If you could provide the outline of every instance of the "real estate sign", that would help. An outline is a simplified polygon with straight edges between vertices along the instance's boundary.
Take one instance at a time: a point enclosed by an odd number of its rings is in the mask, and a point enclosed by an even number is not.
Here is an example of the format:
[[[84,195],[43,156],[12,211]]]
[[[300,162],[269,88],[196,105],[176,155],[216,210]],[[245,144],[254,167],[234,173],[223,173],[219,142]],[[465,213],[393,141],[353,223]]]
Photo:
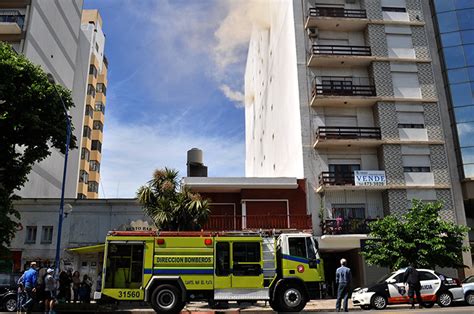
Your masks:
[[[386,180],[385,171],[354,171],[355,185],[358,186],[379,186],[386,185]]]

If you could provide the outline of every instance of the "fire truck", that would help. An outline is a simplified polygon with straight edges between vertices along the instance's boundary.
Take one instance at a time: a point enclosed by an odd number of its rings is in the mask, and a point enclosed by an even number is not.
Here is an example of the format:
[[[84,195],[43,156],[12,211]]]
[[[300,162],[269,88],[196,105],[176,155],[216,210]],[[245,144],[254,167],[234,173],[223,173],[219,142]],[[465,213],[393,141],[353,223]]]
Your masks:
[[[320,283],[324,281],[323,262],[319,256],[317,242],[309,232],[171,232],[149,231],[110,231],[106,238],[102,279],[102,290],[98,297],[119,300],[148,302],[157,313],[179,313],[188,302],[205,301],[211,303],[227,301],[267,301],[274,310],[281,312],[300,312],[309,300],[317,298]]]

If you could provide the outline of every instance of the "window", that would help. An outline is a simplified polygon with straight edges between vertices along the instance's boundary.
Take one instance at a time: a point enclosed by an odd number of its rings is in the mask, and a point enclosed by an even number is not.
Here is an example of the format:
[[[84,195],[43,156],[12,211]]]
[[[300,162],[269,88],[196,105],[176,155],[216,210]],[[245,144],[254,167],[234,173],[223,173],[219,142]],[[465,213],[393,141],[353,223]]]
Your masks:
[[[88,192],[93,192],[98,193],[98,186],[99,186],[98,182],[93,181],[89,181],[88,186]]]
[[[95,107],[95,111],[102,111],[100,112],[105,113],[105,106],[104,104],[100,102],[96,102]]]
[[[216,245],[216,268],[215,272],[217,276],[226,276],[230,275],[230,246],[228,242],[218,242]]]
[[[95,44],[95,48],[98,53],[99,50],[99,46],[96,42]]]
[[[97,140],[92,140],[91,149],[91,150],[95,150],[101,152],[101,142]]]
[[[403,167],[405,173],[406,172],[431,172],[431,171],[430,167],[422,166],[415,166],[411,167]]]
[[[258,276],[261,274],[260,257],[260,242],[233,242],[233,272],[234,276]]]
[[[306,237],[306,239],[307,255],[308,259],[312,260],[316,259],[316,257],[315,248],[312,239],[308,237]]]
[[[93,128],[94,130],[98,130],[103,131],[103,123],[101,121],[95,120],[93,123]]]
[[[289,252],[290,256],[300,257],[305,258],[307,258],[307,250],[306,246],[305,239],[304,237],[293,237],[288,239],[289,248]]]
[[[92,95],[90,96],[95,97],[96,93],[96,91],[93,85],[89,84],[88,83],[87,91],[87,95]]]
[[[35,243],[36,241],[37,227],[35,226],[27,226],[26,229],[26,236],[25,243]]]
[[[398,128],[411,128],[420,129],[424,128],[424,124],[415,124],[403,123],[399,123],[398,126]]]
[[[77,195],[77,199],[87,199],[87,196],[85,194],[79,193]]]
[[[87,137],[87,138],[91,139],[91,128],[88,126],[84,126],[83,131],[83,137]]]
[[[406,8],[398,7],[382,7],[382,11],[389,12],[406,12]]]
[[[350,219],[365,219],[365,207],[360,205],[333,205],[332,213],[334,218],[342,218],[347,220]]]
[[[435,280],[439,279],[433,274],[425,271],[420,271],[419,273],[419,277],[420,281],[427,280]]]
[[[95,65],[90,65],[89,74],[89,75],[93,75],[96,79],[98,73],[97,68],[96,69]]]
[[[397,275],[392,279],[394,279],[396,283],[402,283],[403,281],[404,273],[401,273]]]
[[[389,57],[398,58],[408,58],[415,59],[415,51],[413,47],[412,38],[412,34],[400,34],[386,34]]]
[[[87,185],[88,181],[88,175],[87,171],[83,170],[80,170],[79,181],[80,182],[86,183]]]
[[[97,83],[96,91],[100,93],[101,93],[105,94],[103,95],[106,96],[106,88],[105,84],[101,83]]]
[[[44,244],[48,244],[52,243],[53,235],[53,226],[43,226],[42,228],[41,243]]]
[[[100,172],[100,164],[99,162],[95,160],[91,160],[89,164],[89,170],[92,171]]]
[[[93,118],[93,110],[91,106],[90,105],[86,105],[85,111],[85,115],[91,117],[89,118]]]
[[[89,161],[90,159],[90,153],[88,149],[84,148],[82,148],[81,151],[81,158],[82,160],[86,160]]]

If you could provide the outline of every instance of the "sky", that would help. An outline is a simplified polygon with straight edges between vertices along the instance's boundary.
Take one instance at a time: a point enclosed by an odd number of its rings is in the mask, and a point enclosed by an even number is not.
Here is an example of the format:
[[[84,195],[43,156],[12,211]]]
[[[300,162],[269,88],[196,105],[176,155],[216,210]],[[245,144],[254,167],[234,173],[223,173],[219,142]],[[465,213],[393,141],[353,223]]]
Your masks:
[[[84,9],[98,9],[103,19],[103,28],[106,35],[105,52],[109,62],[109,67],[99,194],[101,198],[133,198],[138,187],[150,180],[154,169],[167,167],[179,170],[181,176],[186,176],[186,151],[194,147],[202,149],[209,176],[244,176],[245,152],[245,127],[243,101],[243,84],[246,58],[251,28],[252,6],[260,0],[84,0]]]

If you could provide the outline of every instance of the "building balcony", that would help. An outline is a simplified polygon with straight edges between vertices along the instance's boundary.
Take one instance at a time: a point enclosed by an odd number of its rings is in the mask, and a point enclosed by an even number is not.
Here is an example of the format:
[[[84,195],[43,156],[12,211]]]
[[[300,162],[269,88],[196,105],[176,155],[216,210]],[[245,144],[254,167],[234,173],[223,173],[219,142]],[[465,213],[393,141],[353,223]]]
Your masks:
[[[359,31],[365,29],[369,21],[365,10],[347,9],[336,7],[316,7],[314,8],[309,8],[306,24],[306,28],[315,27],[324,30],[347,31]]]
[[[326,191],[345,191],[368,190],[385,190],[391,188],[386,185],[385,171],[375,170],[358,170],[353,172],[333,171],[323,171],[319,176],[319,186],[316,190],[317,194]],[[356,179],[355,172],[357,172],[357,177]]]
[[[311,229],[312,227],[311,215],[232,215],[213,215],[211,214],[207,222],[202,229],[207,230],[221,231],[232,230],[261,229]]]
[[[308,62],[308,66],[329,67],[366,67],[376,58],[372,55],[370,46],[333,45],[323,45],[313,44],[311,47],[311,54]]]
[[[321,186],[325,186],[330,185],[328,186],[337,185],[355,185],[355,181],[354,174],[353,172],[341,172],[323,171],[319,176],[319,185]]]
[[[20,35],[23,29],[25,17],[25,15],[20,14],[20,12],[16,10],[0,10],[0,35]]]
[[[370,232],[369,225],[370,222],[376,221],[376,219],[351,218],[346,219],[340,218],[335,219],[325,219],[322,224],[322,235],[333,235],[356,234],[367,234]]]
[[[314,145],[315,148],[326,147],[351,146],[358,147],[373,147],[381,144],[381,131],[379,127],[342,127],[327,126],[323,127],[319,127],[316,134],[316,141]]]
[[[335,77],[324,76],[320,77],[315,77],[312,83],[313,84],[311,106],[373,106],[379,99],[376,95],[376,89],[372,79],[367,77]]]

